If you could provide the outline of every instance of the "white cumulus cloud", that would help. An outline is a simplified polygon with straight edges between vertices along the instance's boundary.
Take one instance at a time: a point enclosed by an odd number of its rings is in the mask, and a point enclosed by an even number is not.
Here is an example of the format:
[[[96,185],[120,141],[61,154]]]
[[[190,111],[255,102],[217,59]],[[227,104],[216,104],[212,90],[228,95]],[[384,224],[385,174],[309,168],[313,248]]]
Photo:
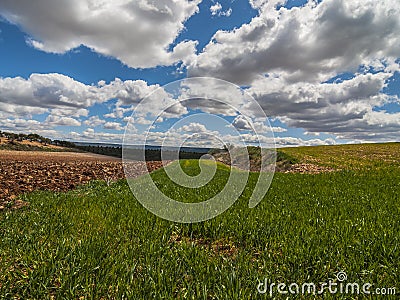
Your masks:
[[[285,78],[288,82],[305,81],[313,82],[326,80],[342,72],[349,71],[356,71],[360,65],[368,65],[377,59],[385,59],[392,62],[400,56],[400,2],[396,0],[356,0],[352,1],[338,0],[325,0],[317,4],[315,1],[309,1],[307,5],[290,9],[282,8],[277,10],[268,5],[257,4],[260,10],[260,15],[252,19],[250,23],[230,31],[219,30],[204,50],[189,67],[189,75],[194,76],[211,76],[242,84],[251,84],[254,80],[267,74],[276,73]],[[282,1],[272,1],[273,6]]]
[[[103,125],[104,129],[117,130],[119,131],[124,129],[121,125],[120,123],[116,122],[108,122]]]
[[[63,53],[83,45],[101,54],[114,57],[131,67],[145,68],[160,65],[171,65],[180,61],[189,62],[195,52],[196,41],[182,41],[169,52],[168,47],[184,28],[184,23],[189,17],[198,12],[198,5],[200,0],[189,1],[185,0],[116,0],[112,1],[92,0],[62,0],[58,1],[48,0],[26,1],[2,0],[0,4],[0,15],[9,21],[18,25],[30,36],[28,42],[34,47],[43,51],[57,53]]]

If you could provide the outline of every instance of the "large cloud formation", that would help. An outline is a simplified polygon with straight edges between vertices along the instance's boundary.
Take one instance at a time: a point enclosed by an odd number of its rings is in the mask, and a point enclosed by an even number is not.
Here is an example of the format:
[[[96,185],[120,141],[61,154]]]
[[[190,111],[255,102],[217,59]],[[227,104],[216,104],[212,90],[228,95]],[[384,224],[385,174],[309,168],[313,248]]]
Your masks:
[[[391,77],[390,73],[381,72],[374,74],[357,74],[354,78],[340,82],[315,84],[309,83],[297,83],[288,85],[278,78],[266,78],[255,81],[249,91],[268,114],[278,117],[289,126],[297,128],[303,128],[307,131],[313,133],[323,132],[334,134],[340,138],[352,140],[396,140],[400,129],[400,118],[396,118],[396,114],[391,114],[378,109],[386,104],[395,102],[399,103],[398,98],[382,93],[382,89],[386,86],[387,79]]]
[[[232,31],[218,31],[204,50],[189,67],[189,74],[193,76],[198,75],[207,75],[216,77],[240,84],[250,84],[256,79],[270,73],[278,73],[289,82],[304,81],[323,81],[344,71],[356,71],[360,65],[369,65],[376,60],[383,59],[392,64],[400,55],[400,2],[396,0],[356,0],[352,1],[338,0],[325,0],[320,3],[311,1],[302,7],[273,9],[270,5],[260,5],[260,15],[252,19],[250,23]],[[276,4],[284,1],[271,1]]]
[[[212,76],[225,79],[248,87],[247,91],[257,100],[268,116],[277,117],[289,126],[304,129],[310,133],[325,132],[347,140],[373,140],[378,141],[397,140],[400,127],[399,114],[389,113],[382,108],[385,104],[392,103],[400,104],[398,97],[386,95],[383,91],[394,74],[399,71],[400,43],[400,2],[396,0],[359,0],[351,1],[337,0],[309,1],[305,6],[288,9],[278,6],[285,3],[285,0],[250,0],[252,6],[259,10],[259,16],[253,18],[251,22],[231,31],[218,31],[204,50],[188,68],[189,76]],[[345,80],[332,80],[347,72],[353,73],[353,78]],[[253,115],[258,112],[254,108]]]
[[[187,1],[183,0],[153,0],[115,0],[111,1],[93,0],[66,0],[62,1],[46,0],[25,1],[3,0],[0,4],[0,14],[9,21],[22,27],[32,38],[28,41],[33,47],[47,52],[62,53],[78,47],[84,45],[101,54],[117,58],[128,66],[144,68],[160,65],[170,65],[180,61],[187,62],[194,56],[196,41],[184,41],[178,44],[170,51],[168,49],[175,39],[184,28],[184,23],[189,17],[198,12],[198,4],[200,0]]]
[[[34,73],[27,79],[19,77],[9,78],[0,78],[0,111],[21,114],[33,114],[46,112],[49,109],[53,109],[59,114],[66,110],[75,115],[77,111],[86,114],[85,110],[97,103],[101,103],[115,98],[120,99],[121,103],[127,105],[137,103],[142,98],[159,87],[159,85],[148,85],[144,80],[131,80],[123,81],[118,78],[108,84],[104,82],[100,82],[96,85],[87,85],[62,74],[55,73],[45,74],[38,74]]]

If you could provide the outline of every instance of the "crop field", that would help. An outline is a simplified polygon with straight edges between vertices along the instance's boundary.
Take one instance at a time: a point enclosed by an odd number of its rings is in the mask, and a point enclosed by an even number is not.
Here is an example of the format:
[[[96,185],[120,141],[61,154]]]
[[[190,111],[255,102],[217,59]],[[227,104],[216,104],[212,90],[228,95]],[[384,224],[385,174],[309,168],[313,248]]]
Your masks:
[[[310,147],[284,148],[283,151],[287,154],[291,155],[298,159],[304,163],[310,163],[333,168],[337,170],[358,170],[362,171],[368,169],[386,168],[388,166],[395,166],[400,167],[400,143],[386,143],[382,144],[359,144],[332,146],[318,146]]]
[[[297,148],[289,148],[281,151],[296,158],[301,163],[325,167],[332,171],[313,174],[287,173],[276,173],[269,190],[262,202],[252,210],[248,206],[248,201],[259,174],[252,171],[244,192],[231,208],[216,218],[196,224],[180,224],[161,219],[148,212],[132,195],[126,180],[119,180],[115,182],[92,181],[69,192],[40,191],[20,196],[30,205],[17,210],[0,211],[0,299],[283,299],[365,299],[366,295],[340,293],[306,294],[279,294],[275,286],[272,294],[259,292],[257,288],[261,282],[293,284],[315,283],[318,291],[322,284],[331,281],[339,284],[337,273],[344,272],[349,283],[371,283],[370,292],[376,293],[378,287],[396,295],[387,295],[382,299],[395,299],[400,293],[400,144],[376,144]],[[179,201],[192,202],[208,199],[220,191],[234,170],[217,162],[217,173],[207,185],[197,189],[178,187],[169,180],[164,169],[155,170],[151,175],[157,186],[166,194]],[[200,173],[200,160],[180,160],[181,166],[188,175],[194,176]],[[376,294],[367,298],[377,299]],[[201,168],[210,167],[209,162]]]

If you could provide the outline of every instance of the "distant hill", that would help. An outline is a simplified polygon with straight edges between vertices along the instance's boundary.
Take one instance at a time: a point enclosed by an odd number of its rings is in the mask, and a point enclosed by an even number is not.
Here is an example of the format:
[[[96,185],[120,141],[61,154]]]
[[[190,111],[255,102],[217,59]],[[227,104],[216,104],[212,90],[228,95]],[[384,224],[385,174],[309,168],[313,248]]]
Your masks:
[[[79,149],[74,149],[74,144],[69,142],[63,141],[54,141],[48,138],[46,138],[37,134],[29,133],[31,134],[16,133],[6,132],[0,131],[0,150],[28,151],[76,151]]]

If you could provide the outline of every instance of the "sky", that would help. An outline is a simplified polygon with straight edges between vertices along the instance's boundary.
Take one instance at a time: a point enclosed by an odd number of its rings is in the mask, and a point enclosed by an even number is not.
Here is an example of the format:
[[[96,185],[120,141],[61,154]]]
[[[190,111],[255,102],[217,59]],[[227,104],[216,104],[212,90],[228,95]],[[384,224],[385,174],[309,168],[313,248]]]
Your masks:
[[[27,1],[1,0],[0,5],[0,131],[37,133],[50,138],[77,141],[138,144],[142,143],[196,146],[213,146],[223,143],[269,144],[275,143],[277,147],[305,145],[326,145],[348,143],[400,141],[400,2],[396,0],[321,0],[219,0],[133,0],[47,0]]]

